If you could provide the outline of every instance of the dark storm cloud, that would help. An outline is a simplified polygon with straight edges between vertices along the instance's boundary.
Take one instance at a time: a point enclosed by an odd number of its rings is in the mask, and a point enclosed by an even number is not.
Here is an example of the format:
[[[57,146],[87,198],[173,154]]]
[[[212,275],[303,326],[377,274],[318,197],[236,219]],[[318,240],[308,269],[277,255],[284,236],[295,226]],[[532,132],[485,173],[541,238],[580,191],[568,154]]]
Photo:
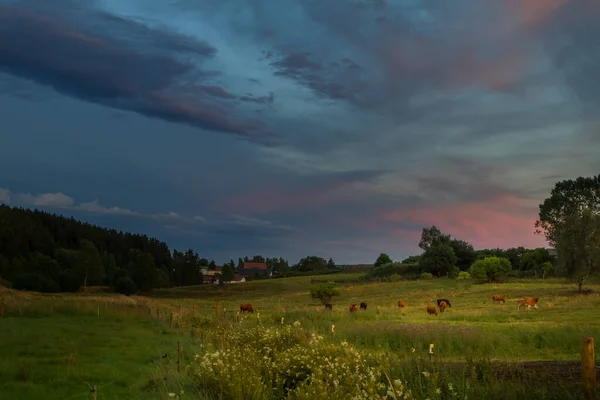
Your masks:
[[[160,29],[152,29],[138,22],[85,9],[70,2],[65,2],[71,9],[61,9],[52,13],[37,11],[28,2],[25,7],[0,5],[0,71],[52,87],[58,92],[87,101],[125,110],[131,110],[146,116],[192,125],[199,128],[247,136],[265,134],[262,123],[237,122],[230,113],[204,99],[192,99],[182,96],[177,89],[187,80],[197,79],[204,73],[198,66],[215,56],[218,50],[204,42]],[[177,53],[186,54],[187,60],[176,57]],[[83,18],[85,22],[69,19],[74,17]],[[211,94],[219,93],[213,87]]]

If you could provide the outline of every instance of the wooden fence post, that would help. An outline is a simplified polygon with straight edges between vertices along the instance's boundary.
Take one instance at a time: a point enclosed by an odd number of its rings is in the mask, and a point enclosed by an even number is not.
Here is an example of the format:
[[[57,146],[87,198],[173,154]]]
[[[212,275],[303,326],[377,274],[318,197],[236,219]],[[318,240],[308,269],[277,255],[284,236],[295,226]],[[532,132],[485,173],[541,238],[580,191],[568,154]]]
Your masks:
[[[180,343],[178,340],[177,347],[177,372],[180,372]]]
[[[4,316],[5,306],[5,301],[3,296],[0,303],[0,318]]]
[[[196,311],[196,304],[193,304],[193,313],[195,317]]]
[[[170,328],[172,328],[173,324],[173,312],[171,312],[170,315]]]
[[[582,383],[585,390],[590,394],[594,393],[596,389],[596,380],[595,359],[594,338],[590,337],[582,338],[581,345],[581,365]]]
[[[158,321],[159,317],[159,310],[157,307],[156,312],[156,318]]]
[[[216,303],[216,316],[218,317],[220,314],[220,301],[217,300]]]
[[[98,386],[94,385],[92,390],[91,391],[93,396],[93,400],[97,400],[97,387]]]
[[[152,308],[150,307],[148,307],[148,315],[151,319],[152,315]]]

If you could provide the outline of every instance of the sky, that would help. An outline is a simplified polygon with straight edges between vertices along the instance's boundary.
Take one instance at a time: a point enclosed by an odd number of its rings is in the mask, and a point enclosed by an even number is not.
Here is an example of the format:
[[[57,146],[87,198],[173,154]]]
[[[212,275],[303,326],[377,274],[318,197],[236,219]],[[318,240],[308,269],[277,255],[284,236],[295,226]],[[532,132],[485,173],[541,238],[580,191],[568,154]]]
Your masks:
[[[432,225],[479,248],[548,246],[542,236],[533,234],[539,207],[557,181],[595,175],[600,170],[600,46],[600,3],[595,0],[251,0],[0,0],[0,203],[42,209],[99,224],[154,236],[181,250],[192,248],[204,257],[222,262],[246,255],[282,256],[294,263],[307,254],[333,258],[338,264],[372,263],[382,251],[399,260],[420,252],[417,246],[422,228]]]

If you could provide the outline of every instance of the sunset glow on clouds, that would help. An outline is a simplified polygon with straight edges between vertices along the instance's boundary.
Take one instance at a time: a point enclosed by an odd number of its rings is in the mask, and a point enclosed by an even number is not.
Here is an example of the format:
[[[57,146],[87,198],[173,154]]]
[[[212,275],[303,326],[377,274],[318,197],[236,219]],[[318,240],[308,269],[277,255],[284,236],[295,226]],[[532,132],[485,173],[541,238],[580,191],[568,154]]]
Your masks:
[[[262,254],[296,259],[314,253],[343,263],[372,262],[381,251],[398,260],[416,253],[421,229],[433,225],[480,248],[547,245],[541,237],[533,234],[537,208],[558,180],[598,174],[600,90],[599,70],[600,4],[594,0],[496,0],[420,1],[352,0],[335,2],[288,0],[274,1],[206,0],[202,1],[112,0],[0,0],[0,203],[42,208],[109,226],[157,236],[180,250],[189,247],[221,262],[244,255]]]

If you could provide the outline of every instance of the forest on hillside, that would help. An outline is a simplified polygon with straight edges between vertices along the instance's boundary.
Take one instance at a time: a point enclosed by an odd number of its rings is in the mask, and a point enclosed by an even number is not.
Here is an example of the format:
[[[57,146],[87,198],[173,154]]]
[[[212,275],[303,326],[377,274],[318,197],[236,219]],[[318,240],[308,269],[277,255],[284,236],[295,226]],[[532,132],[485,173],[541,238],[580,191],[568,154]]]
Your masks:
[[[84,286],[108,286],[121,293],[145,292],[155,288],[195,285],[202,283],[201,268],[217,269],[216,263],[200,257],[192,248],[184,252],[169,249],[167,243],[143,234],[134,234],[101,227],[44,211],[10,207],[0,204],[0,284],[18,289],[46,292],[73,292]],[[270,269],[283,271],[289,268],[288,262],[282,258],[268,258],[259,256],[238,258],[237,268],[247,261],[265,262]],[[236,264],[231,260],[225,265],[235,270]],[[299,264],[301,270],[303,258]]]

